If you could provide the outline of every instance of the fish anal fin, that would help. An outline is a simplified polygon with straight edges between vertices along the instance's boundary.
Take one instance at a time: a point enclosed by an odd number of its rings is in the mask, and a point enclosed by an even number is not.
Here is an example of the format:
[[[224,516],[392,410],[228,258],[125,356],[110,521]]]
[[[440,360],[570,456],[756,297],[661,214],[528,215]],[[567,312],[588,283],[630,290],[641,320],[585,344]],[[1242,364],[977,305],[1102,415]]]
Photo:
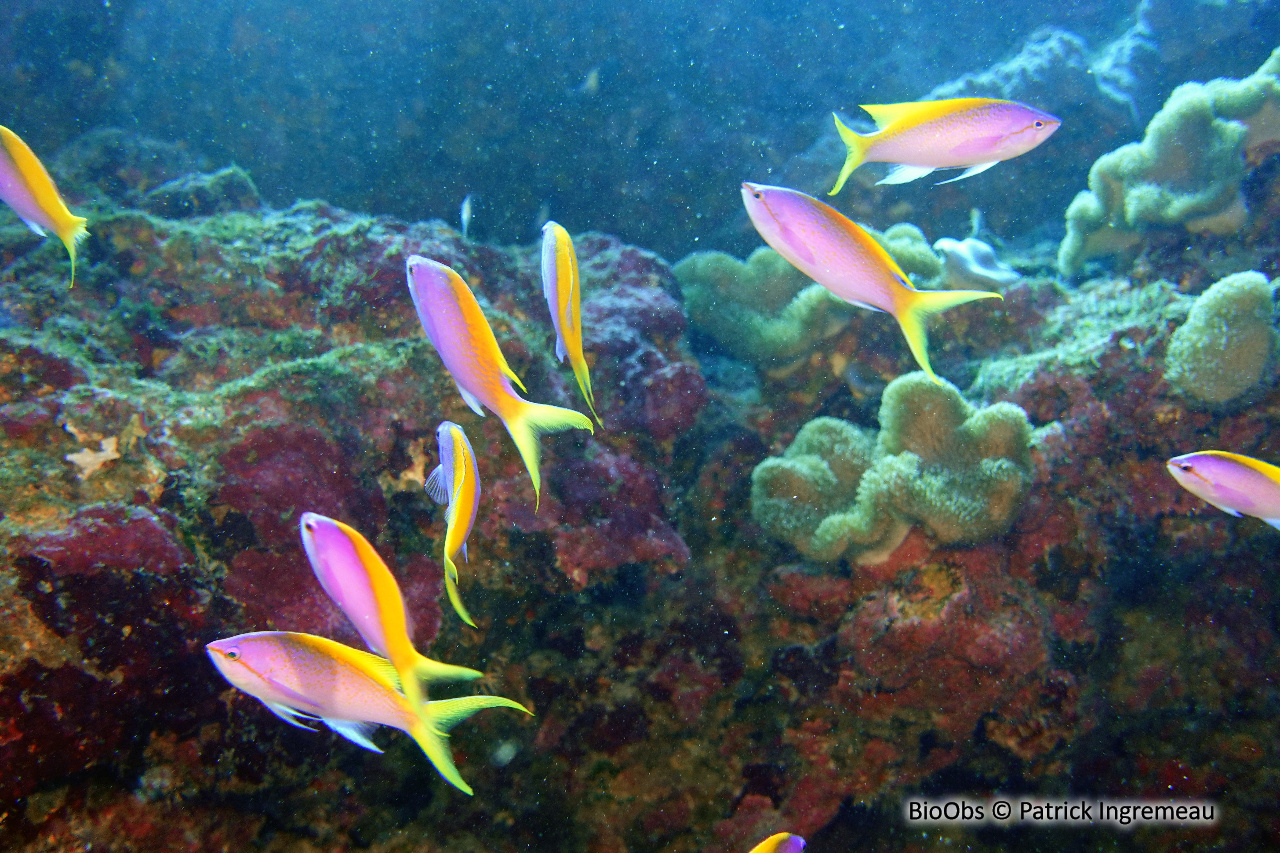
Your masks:
[[[485,416],[483,405],[476,396],[459,385],[458,389],[463,399],[474,412],[481,417]]]
[[[937,183],[938,186],[961,180],[983,172],[997,164],[1000,161],[992,161],[986,163],[976,164],[967,168],[964,172],[957,176]]]
[[[935,171],[934,167],[899,164],[894,166],[886,176],[877,182],[877,185],[893,185],[907,183],[924,177]]]
[[[303,713],[291,707],[278,703],[264,702],[265,706],[276,716],[290,725],[310,731],[317,731],[314,727],[306,725],[301,720],[311,721],[318,718],[311,715]]]
[[[384,752],[368,737],[377,726],[368,722],[322,718],[322,722],[333,731],[356,745],[380,754]]]

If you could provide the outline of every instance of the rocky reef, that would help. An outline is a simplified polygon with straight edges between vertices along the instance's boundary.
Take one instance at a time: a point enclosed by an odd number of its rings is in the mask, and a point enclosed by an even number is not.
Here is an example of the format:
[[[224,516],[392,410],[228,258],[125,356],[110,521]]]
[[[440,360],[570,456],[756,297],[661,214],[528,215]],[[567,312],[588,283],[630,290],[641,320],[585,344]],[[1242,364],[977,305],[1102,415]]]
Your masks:
[[[1052,277],[1052,249],[1004,250],[1003,303],[961,306],[934,321],[931,352],[945,386],[922,379],[890,318],[818,300],[770,256],[700,258],[677,265],[604,233],[579,233],[585,343],[603,429],[544,437],[542,506],[500,422],[471,414],[420,331],[404,286],[404,258],[419,252],[455,267],[470,283],[530,398],[575,407],[574,379],[555,359],[534,247],[476,243],[445,224],[361,215],[315,200],[277,209],[260,197],[261,175],[231,168],[202,172],[183,150],[100,131],[53,159],[55,178],[91,225],[74,289],[63,249],[7,219],[0,232],[0,620],[0,847],[13,850],[324,849],[542,851],[738,853],[775,830],[807,835],[814,851],[1013,846],[1027,835],[903,825],[903,795],[1018,793],[1214,799],[1222,819],[1203,831],[1148,825],[1122,837],[1135,850],[1280,846],[1273,805],[1277,731],[1276,531],[1254,519],[1233,519],[1184,492],[1163,468],[1169,456],[1214,446],[1280,462],[1280,393],[1275,386],[1273,281],[1280,266],[1280,156],[1268,152],[1244,184],[1251,227],[1207,241],[1151,242],[1125,277],[1100,275],[1071,286]],[[486,673],[478,689],[518,699],[535,717],[480,716],[455,730],[451,748],[476,797],[466,799],[441,781],[408,738],[383,730],[376,756],[331,735],[296,731],[224,684],[202,652],[205,642],[240,631],[290,628],[358,642],[312,579],[297,538],[298,513],[310,510],[348,521],[366,534],[400,579],[423,652]],[[422,493],[438,421],[463,423],[478,453],[484,492],[462,583],[477,631],[440,610],[442,513]],[[948,274],[919,227],[896,226],[882,236],[921,285],[941,286]],[[1046,845],[1114,850],[1116,834],[1099,829],[1046,830]]]

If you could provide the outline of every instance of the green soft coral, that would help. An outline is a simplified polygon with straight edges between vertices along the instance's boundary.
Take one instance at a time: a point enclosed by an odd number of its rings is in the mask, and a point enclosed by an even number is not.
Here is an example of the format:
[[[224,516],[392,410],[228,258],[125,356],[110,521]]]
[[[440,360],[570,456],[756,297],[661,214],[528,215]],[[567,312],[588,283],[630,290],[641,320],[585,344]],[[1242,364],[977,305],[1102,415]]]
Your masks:
[[[696,252],[683,259],[672,268],[683,292],[686,310],[693,323],[703,329],[735,357],[764,368],[780,366],[810,353],[817,342],[843,329],[852,309],[806,277],[773,250],[762,246],[744,262],[722,252]]]
[[[1099,158],[1089,172],[1089,190],[1079,193],[1066,212],[1067,233],[1058,253],[1058,267],[1066,277],[1077,274],[1086,260],[1109,255],[1130,256],[1140,247],[1149,229],[1179,227],[1195,233],[1234,234],[1247,223],[1249,215],[1241,190],[1241,183],[1260,154],[1280,140],[1280,51],[1279,47],[1256,73],[1242,80],[1218,79],[1205,84],[1189,83],[1179,86],[1148,125],[1142,142],[1128,144]]]
[[[1235,400],[1269,379],[1277,335],[1273,323],[1273,287],[1260,272],[1245,272],[1229,276],[1212,285],[1196,300],[1185,323],[1172,334],[1167,351],[1165,377],[1181,394],[1208,406],[1216,406]]]
[[[683,292],[686,310],[691,321],[737,358],[764,369],[781,368],[812,353],[819,343],[843,330],[854,309],[805,276],[769,247],[760,247],[745,262],[717,251],[692,253],[672,268]],[[935,287],[943,272],[943,264],[919,229],[904,222],[880,232],[867,229],[917,283]]]
[[[951,384],[936,385],[921,371],[897,378],[887,386],[882,399],[879,435],[833,418],[817,418],[804,426],[783,456],[765,460],[753,471],[752,516],[770,535],[790,543],[808,558],[830,562],[846,554],[866,564],[884,558],[902,539],[911,524],[921,524],[941,543],[977,542],[1005,532],[1014,519],[1031,479],[1031,428],[1022,409],[1006,402],[975,410]]]

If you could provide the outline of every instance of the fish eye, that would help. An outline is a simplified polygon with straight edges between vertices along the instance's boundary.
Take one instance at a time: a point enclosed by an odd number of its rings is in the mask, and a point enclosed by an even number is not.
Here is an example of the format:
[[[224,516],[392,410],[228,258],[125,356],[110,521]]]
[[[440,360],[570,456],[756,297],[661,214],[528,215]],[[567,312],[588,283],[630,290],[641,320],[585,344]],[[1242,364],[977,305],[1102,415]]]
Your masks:
[[[234,661],[240,659],[240,654],[238,650],[233,649],[226,652],[225,654],[228,660]]]
[[[1044,122],[1039,120],[1034,122],[1034,127],[1037,129],[1042,129],[1044,126]]]
[[[1192,471],[1193,466],[1189,463],[1180,463],[1178,466],[1181,471],[1188,472]]]
[[[315,525],[313,521],[308,521],[304,523],[304,528],[309,531],[314,531]]]
[[[762,197],[762,193],[758,192],[754,192],[752,196],[756,199],[761,199]]]

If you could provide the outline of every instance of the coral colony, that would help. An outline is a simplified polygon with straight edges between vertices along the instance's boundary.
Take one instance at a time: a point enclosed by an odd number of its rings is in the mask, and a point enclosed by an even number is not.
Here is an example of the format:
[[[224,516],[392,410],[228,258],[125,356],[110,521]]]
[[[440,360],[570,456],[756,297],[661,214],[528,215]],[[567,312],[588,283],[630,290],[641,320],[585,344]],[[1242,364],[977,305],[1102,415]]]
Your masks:
[[[1280,846],[1274,814],[1276,619],[1280,439],[1274,291],[1280,241],[1280,49],[1251,77],[1178,87],[1138,141],[1098,158],[1067,216],[1062,245],[1018,249],[988,232],[930,242],[919,224],[868,229],[806,192],[749,182],[741,189],[751,220],[770,244],[746,258],[700,251],[675,264],[612,237],[546,223],[542,246],[488,246],[443,223],[358,215],[315,200],[272,209],[240,168],[205,174],[159,144],[99,131],[76,144],[83,167],[56,187],[29,148],[4,128],[4,198],[24,220],[0,223],[0,616],[0,845],[8,849],[371,849],[644,851],[789,853],[846,848],[849,837],[886,849],[944,849],[947,834],[903,836],[901,797],[923,789],[1087,790],[1102,798],[1200,798],[1221,804],[1221,817],[1195,843],[1250,850]],[[838,176],[852,209],[885,208],[895,191],[935,194],[920,216],[984,181],[1048,169],[1072,123],[1019,103],[952,99],[868,107],[881,130],[860,135],[838,118],[849,159],[825,164],[819,194]],[[963,146],[965,127],[989,130],[961,160],[920,152],[925,124]],[[1146,825],[1131,835],[1141,850],[1186,846],[1179,826]],[[937,169],[968,178],[944,189],[891,186]],[[1037,43],[1038,57],[1079,49],[1060,32]],[[1003,144],[1030,121],[1040,147]],[[998,108],[986,125],[957,111]]]

